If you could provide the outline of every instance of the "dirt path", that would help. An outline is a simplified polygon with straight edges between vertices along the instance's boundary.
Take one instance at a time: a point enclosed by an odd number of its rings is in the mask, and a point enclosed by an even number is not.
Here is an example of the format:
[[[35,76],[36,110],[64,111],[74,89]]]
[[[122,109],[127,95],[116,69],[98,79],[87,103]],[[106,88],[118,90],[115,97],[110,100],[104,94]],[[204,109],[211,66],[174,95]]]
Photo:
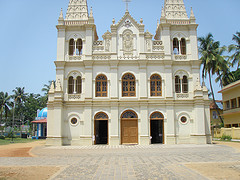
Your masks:
[[[0,167],[0,180],[6,180],[4,179],[11,180],[46,180],[56,173],[61,169],[61,167],[45,166],[37,166],[39,167],[33,166],[26,166],[22,167]]]
[[[35,156],[31,153],[31,149],[32,149],[38,146],[43,146],[45,145],[45,141],[43,140],[39,141],[35,141],[30,143],[19,143],[7,145],[4,145],[0,146],[0,157],[33,157]]]
[[[213,141],[214,144],[219,145],[225,145],[233,148],[238,152],[240,152],[240,142],[231,142],[217,141]]]
[[[45,166],[37,166],[39,167],[33,166],[23,166],[13,167],[3,166],[5,167],[0,167],[0,179],[6,180],[4,179],[13,180],[46,180],[56,173],[61,169],[61,167]],[[39,140],[41,141],[37,141],[29,143],[19,143],[7,145],[4,145],[0,146],[0,157],[35,157],[35,155],[31,153],[31,150],[36,147],[45,145],[45,141],[43,140]]]
[[[232,180],[239,180],[240,178],[240,162],[238,161],[239,162],[235,162],[209,163],[193,163],[183,164],[187,167],[210,179],[219,180],[231,179]],[[219,145],[223,145],[231,147],[235,149],[238,154],[240,151],[240,143],[234,142],[230,142],[214,141],[214,144]]]

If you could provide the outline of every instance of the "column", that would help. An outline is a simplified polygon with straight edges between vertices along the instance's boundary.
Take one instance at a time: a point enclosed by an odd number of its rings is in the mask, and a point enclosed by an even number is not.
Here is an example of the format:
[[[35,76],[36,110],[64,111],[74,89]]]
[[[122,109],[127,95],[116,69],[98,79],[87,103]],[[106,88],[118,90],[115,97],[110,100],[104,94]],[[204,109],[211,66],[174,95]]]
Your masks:
[[[139,130],[138,128],[138,130],[140,139],[139,142],[140,145],[149,145],[150,141],[149,136],[150,136],[149,129],[150,126],[149,125],[150,121],[149,123],[148,110],[148,106],[146,105],[141,105],[140,108],[140,117],[139,117],[140,119],[138,123]]]
[[[109,87],[110,85],[110,94],[109,94],[111,99],[118,99],[119,90],[118,75],[118,61],[113,61],[111,62],[110,63],[110,67],[111,73]]]
[[[173,83],[172,70],[172,66],[169,62],[169,64],[165,64],[165,73],[166,77],[165,86],[166,98],[173,98]]]
[[[166,138],[164,139],[166,139],[165,144],[176,144],[176,125],[175,118],[174,103],[172,102],[168,102],[168,105],[166,107],[167,112],[165,113],[167,113],[167,117],[163,117],[165,118],[164,123],[165,134]]]
[[[84,62],[85,66],[85,99],[87,100],[91,100],[93,97],[93,85],[92,70],[92,62],[88,62],[86,61]]]
[[[111,118],[109,122],[109,138],[110,136],[109,142],[110,140],[109,145],[119,145],[120,143],[120,133],[121,129],[120,124],[120,120],[118,112],[118,103],[111,103]]]
[[[58,31],[57,46],[57,61],[64,61],[65,59],[65,29],[60,29],[59,27]]]
[[[146,62],[139,62],[140,77],[139,82],[139,91],[140,91],[139,95],[140,99],[147,99],[148,95],[147,94],[147,75],[146,66]]]
[[[94,144],[93,138],[94,134],[94,128],[93,130],[94,125],[94,121],[92,111],[92,107],[91,103],[86,103],[84,109],[84,115],[83,113],[84,117],[83,132],[80,138],[81,139],[80,141],[80,145],[90,145]]]

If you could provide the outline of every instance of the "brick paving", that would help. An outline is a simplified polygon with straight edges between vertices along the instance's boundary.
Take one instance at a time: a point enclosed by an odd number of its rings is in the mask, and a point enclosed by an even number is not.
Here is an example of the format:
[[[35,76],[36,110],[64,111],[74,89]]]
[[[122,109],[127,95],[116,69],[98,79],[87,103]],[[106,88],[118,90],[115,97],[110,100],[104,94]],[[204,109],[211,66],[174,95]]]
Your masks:
[[[138,145],[132,146],[101,146],[57,147],[37,147],[31,152],[39,157],[27,158],[0,158],[0,166],[61,166],[64,168],[52,177],[53,180],[68,179],[72,180],[77,179],[85,180],[90,179],[108,180],[128,179],[133,180],[141,179],[146,180],[151,179],[181,179],[187,180],[190,179],[208,179],[196,172],[191,170],[184,166],[184,163],[195,162],[240,162],[240,154],[230,147],[218,145],[158,145],[142,146]]]

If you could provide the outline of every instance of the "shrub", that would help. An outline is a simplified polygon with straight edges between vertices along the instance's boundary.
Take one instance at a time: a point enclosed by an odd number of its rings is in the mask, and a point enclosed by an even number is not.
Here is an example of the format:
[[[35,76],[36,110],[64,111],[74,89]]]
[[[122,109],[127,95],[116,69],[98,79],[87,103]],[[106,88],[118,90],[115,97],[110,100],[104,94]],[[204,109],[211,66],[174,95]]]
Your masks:
[[[5,136],[1,135],[0,134],[0,139],[4,140],[5,138]]]
[[[228,135],[223,134],[221,138],[221,140],[226,140],[231,141],[232,137]]]

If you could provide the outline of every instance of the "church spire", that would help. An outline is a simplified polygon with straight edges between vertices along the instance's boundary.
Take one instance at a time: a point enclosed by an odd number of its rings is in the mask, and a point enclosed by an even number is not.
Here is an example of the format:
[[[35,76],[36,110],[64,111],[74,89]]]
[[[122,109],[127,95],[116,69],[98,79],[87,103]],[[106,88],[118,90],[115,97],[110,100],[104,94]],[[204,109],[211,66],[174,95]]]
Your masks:
[[[186,20],[190,19],[188,18],[185,6],[183,0],[165,0],[164,8],[165,12],[165,15],[166,19],[171,20]]]
[[[65,20],[66,18],[67,22],[68,20],[73,21],[71,20],[76,21],[88,21],[88,13],[87,0],[70,0],[69,3],[67,12]]]

